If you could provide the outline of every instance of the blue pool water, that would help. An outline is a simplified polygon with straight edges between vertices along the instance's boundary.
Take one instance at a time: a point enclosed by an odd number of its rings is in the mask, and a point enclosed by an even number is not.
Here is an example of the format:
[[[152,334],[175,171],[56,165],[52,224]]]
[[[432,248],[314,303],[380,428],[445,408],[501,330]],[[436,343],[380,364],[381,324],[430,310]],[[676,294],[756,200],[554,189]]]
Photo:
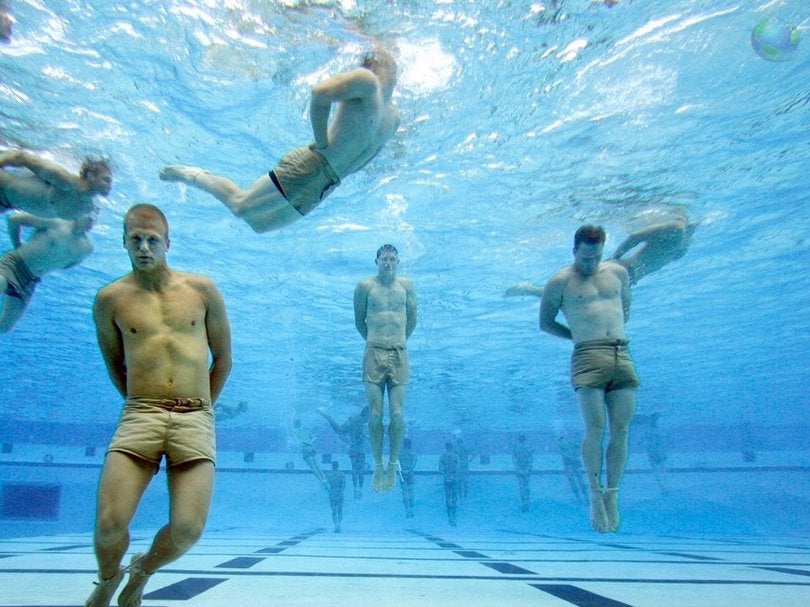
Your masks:
[[[14,38],[0,49],[0,149],[29,147],[75,170],[84,155],[107,155],[115,165],[115,182],[92,235],[97,250],[81,267],[45,277],[26,315],[11,334],[0,336],[0,482],[58,487],[58,511],[30,521],[12,508],[0,521],[0,535],[90,530],[97,469],[121,406],[96,347],[90,307],[97,289],[130,269],[120,238],[122,214],[135,202],[154,202],[165,210],[172,228],[171,265],[213,277],[226,298],[233,329],[234,369],[221,399],[224,404],[249,403],[245,413],[218,424],[221,459],[213,523],[270,527],[329,518],[326,502],[304,473],[291,423],[298,418],[315,433],[319,449],[347,462],[344,449],[314,410],[323,406],[339,420],[358,410],[365,398],[359,372],[363,343],[354,326],[351,294],[357,281],[373,273],[376,247],[390,241],[400,249],[400,272],[414,280],[420,305],[418,325],[410,340],[411,382],[406,411],[409,432],[420,454],[420,515],[442,524],[442,500],[434,463],[447,439],[461,436],[473,452],[473,495],[460,524],[587,529],[586,509],[572,500],[556,449],[558,435],[578,436],[581,426],[567,378],[569,344],[538,332],[536,298],[504,298],[506,287],[524,280],[539,284],[571,260],[572,234],[582,222],[601,223],[609,231],[608,252],[635,229],[685,213],[700,224],[688,254],[637,284],[628,331],[640,375],[639,420],[659,413],[658,445],[666,453],[666,495],[655,482],[647,457],[649,425],[636,424],[624,494],[624,530],[786,533],[810,531],[809,439],[810,231],[810,40],[802,40],[792,62],[766,62],[751,49],[750,32],[765,17],[777,17],[807,33],[808,15],[804,0],[620,2],[615,7],[592,1],[195,1],[15,0]],[[157,180],[161,165],[178,162],[203,166],[248,185],[284,153],[311,138],[307,116],[309,88],[321,77],[354,65],[375,36],[398,48],[402,75],[394,96],[403,122],[391,144],[309,216],[277,233],[256,235],[209,196]],[[518,433],[526,433],[538,459],[531,513],[520,515],[508,453]],[[400,499],[368,495],[347,514],[361,530],[402,524]],[[142,513],[142,525],[155,524],[165,511],[158,492]],[[0,249],[12,247],[2,229]]]

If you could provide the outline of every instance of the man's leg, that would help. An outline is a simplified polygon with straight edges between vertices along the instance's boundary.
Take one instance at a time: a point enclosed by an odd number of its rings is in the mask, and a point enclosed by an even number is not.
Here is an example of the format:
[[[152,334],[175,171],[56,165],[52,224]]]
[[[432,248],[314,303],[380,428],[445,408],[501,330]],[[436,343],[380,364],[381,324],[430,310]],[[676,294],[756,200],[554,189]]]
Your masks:
[[[383,419],[383,407],[384,385],[375,384],[370,382],[363,382],[365,383],[370,415],[368,424],[371,449],[374,462],[374,470],[372,480],[372,486],[376,492],[384,492],[383,449],[384,430]]]
[[[109,452],[105,460],[98,489],[96,521],[94,536],[94,547],[99,570],[100,581],[86,602],[84,607],[107,607],[124,574],[120,564],[129,544],[129,525],[135,513],[138,504],[155,471],[154,465],[144,463],[120,452]]]
[[[582,449],[582,457],[590,491],[590,516],[593,529],[601,533],[609,531],[609,523],[603,499],[603,493],[601,483],[602,459],[602,444],[605,428],[605,398],[603,390],[594,388],[581,387],[576,390],[577,399],[585,427]]]
[[[610,436],[606,452],[605,464],[606,472],[606,487],[604,493],[604,502],[608,518],[609,530],[614,532],[618,529],[620,522],[618,507],[618,492],[628,456],[629,428],[635,411],[636,399],[636,388],[609,391],[606,395],[607,414],[610,431]]]
[[[389,428],[389,461],[385,481],[385,491],[393,489],[396,485],[397,475],[400,471],[399,456],[405,433],[404,407],[404,403],[407,390],[407,385],[401,384],[388,387],[390,415]]]
[[[194,545],[202,534],[209,511],[213,487],[214,466],[210,460],[199,460],[174,467],[168,471],[169,482],[170,520],[157,534],[148,552],[140,557],[136,556],[130,569],[130,577],[118,600],[120,607],[139,607],[143,590],[149,578],[155,571],[180,557]]]
[[[209,193],[226,206],[234,215],[247,222],[254,231],[261,233],[280,228],[291,223],[302,216],[292,208],[267,174],[261,176],[248,189],[241,189],[230,179],[215,175],[201,168],[182,165],[169,165],[162,168],[159,175],[161,180],[183,183]]]
[[[6,333],[10,332],[26,310],[28,303],[15,296],[6,295],[6,290],[8,286],[7,280],[4,276],[0,275],[0,300],[2,300],[2,312],[0,312],[0,333]]]

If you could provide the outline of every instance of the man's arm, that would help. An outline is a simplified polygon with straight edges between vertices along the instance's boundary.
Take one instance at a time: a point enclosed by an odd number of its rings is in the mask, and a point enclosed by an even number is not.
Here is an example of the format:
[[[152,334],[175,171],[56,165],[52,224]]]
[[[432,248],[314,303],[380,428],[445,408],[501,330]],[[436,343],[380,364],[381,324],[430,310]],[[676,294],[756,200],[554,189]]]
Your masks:
[[[350,71],[341,73],[326,79],[314,86],[311,93],[310,110],[310,119],[316,148],[324,148],[328,146],[328,121],[332,104],[337,102],[370,97],[378,92],[379,86],[376,76],[369,70],[364,68],[358,68]]]
[[[56,164],[23,150],[17,150],[0,155],[0,166],[20,167],[28,169],[38,177],[51,185],[62,190],[78,190],[80,186],[80,178]]]
[[[619,259],[626,253],[642,243],[648,243],[655,240],[663,238],[670,238],[676,236],[683,236],[684,228],[683,222],[675,221],[658,223],[638,231],[631,234],[618,246],[613,255],[613,259]]]
[[[18,212],[8,216],[7,223],[8,233],[12,244],[14,248],[18,248],[22,245],[21,236],[22,229],[26,227],[32,228],[35,230],[45,230],[58,224],[58,220],[54,219],[39,217],[28,213]]]
[[[622,266],[618,266],[616,271],[621,282],[621,296],[624,322],[627,323],[629,319],[630,308],[631,304],[631,293],[629,275],[626,269]]]
[[[93,314],[96,330],[98,343],[109,375],[115,387],[125,399],[127,395],[127,372],[125,362],[123,342],[121,334],[115,322],[114,316],[116,297],[109,291],[110,287],[106,287],[99,292],[94,303]]]
[[[367,337],[368,331],[366,323],[366,318],[368,294],[369,289],[365,280],[358,283],[354,292],[353,303],[355,318],[355,325],[358,331],[365,341]]]
[[[406,340],[413,331],[417,323],[417,301],[414,288],[413,283],[410,279],[405,279],[406,295]]]
[[[542,296],[539,313],[539,322],[540,330],[565,339],[573,339],[570,329],[556,320],[558,314],[562,305],[562,296],[566,282],[557,274],[545,285]]]
[[[209,370],[209,380],[212,403],[216,402],[229,375],[232,367],[231,334],[230,326],[223,297],[212,281],[208,281],[207,294],[207,303],[206,326],[208,345],[213,360]]]
[[[543,292],[543,286],[536,286],[526,281],[524,281],[511,286],[505,291],[503,296],[506,297],[525,296],[526,295],[530,296],[541,297]]]

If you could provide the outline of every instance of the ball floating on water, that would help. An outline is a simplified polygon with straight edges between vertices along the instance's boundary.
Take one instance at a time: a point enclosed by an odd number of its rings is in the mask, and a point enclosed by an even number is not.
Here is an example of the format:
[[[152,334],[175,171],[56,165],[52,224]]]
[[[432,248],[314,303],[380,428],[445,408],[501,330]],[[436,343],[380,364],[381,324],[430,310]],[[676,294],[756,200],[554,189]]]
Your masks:
[[[752,47],[759,56],[768,61],[786,61],[792,59],[798,47],[799,41],[799,33],[796,27],[786,24],[775,18],[768,18],[763,20],[754,27],[751,36]]]

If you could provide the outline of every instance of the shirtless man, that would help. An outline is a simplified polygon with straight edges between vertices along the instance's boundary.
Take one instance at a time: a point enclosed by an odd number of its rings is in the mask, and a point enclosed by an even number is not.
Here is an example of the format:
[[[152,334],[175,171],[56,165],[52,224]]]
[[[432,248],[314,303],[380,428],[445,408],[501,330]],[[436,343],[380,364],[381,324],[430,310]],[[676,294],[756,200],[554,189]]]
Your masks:
[[[147,487],[165,455],[169,492],[169,523],[160,529],[146,553],[134,555],[129,566],[129,580],[117,599],[120,607],[139,607],[145,585],[153,572],[180,557],[199,539],[206,521],[212,494],[215,455],[213,403],[219,395],[231,370],[230,328],[223,298],[214,283],[206,277],[170,270],[166,257],[170,245],[167,219],[156,206],[141,204],[133,206],[124,217],[124,242],[133,271],[99,290],[94,306],[94,316],[99,344],[111,381],[125,399],[124,409],[107,453],[99,485],[94,543],[100,579],[84,607],[107,607],[126,571],[120,565],[129,543],[129,525]]]
[[[226,205],[233,214],[242,219],[257,233],[277,230],[308,214],[347,176],[359,170],[373,158],[398,129],[400,116],[391,99],[397,76],[397,66],[389,52],[379,48],[364,57],[362,67],[327,78],[311,89],[310,118],[315,143],[295,149],[283,157],[276,168],[262,176],[246,189],[242,189],[229,179],[214,175],[200,168],[181,165],[168,165],[161,170],[160,178],[165,181],[178,181],[208,192]],[[328,123],[333,103],[338,105],[334,119]]]
[[[78,176],[53,163],[24,150],[17,150],[0,154],[0,213],[14,208],[42,217],[53,217],[65,219],[75,219],[95,211],[94,197],[98,195],[107,196],[111,190],[112,180],[112,172],[108,161],[88,158],[83,162]],[[7,167],[27,168],[29,172],[14,172],[3,170]]]
[[[93,226],[94,216],[87,215],[72,221],[42,218],[25,213],[15,213],[8,216],[7,222],[10,239],[15,248],[0,258],[0,298],[3,302],[0,317],[0,333],[9,333],[24,313],[41,278],[54,270],[71,268],[77,265],[92,253],[94,247],[87,233]],[[24,243],[20,240],[23,227],[35,230]]]
[[[624,327],[629,315],[630,301],[630,283],[627,270],[619,264],[601,261],[606,236],[603,228],[586,225],[578,229],[574,238],[574,263],[553,275],[544,288],[539,313],[540,329],[551,334],[575,342],[571,362],[571,378],[585,426],[582,455],[590,489],[590,514],[592,527],[599,532],[614,532],[619,528],[618,493],[627,458],[629,429],[635,409],[638,380],[629,352]],[[602,444],[607,419],[610,435],[605,457],[606,486],[602,486]],[[561,309],[568,324],[564,325],[556,320]]]
[[[399,261],[397,249],[388,243],[378,248],[376,260],[378,275],[359,281],[354,293],[355,326],[367,343],[363,363],[363,377],[370,409],[369,430],[371,449],[375,466],[371,486],[378,492],[389,492],[396,484],[396,475],[400,472],[399,455],[405,432],[404,407],[409,371],[406,341],[416,326],[417,316],[417,300],[411,279],[395,276]],[[384,397],[387,388],[389,404],[389,463],[384,472],[382,458],[384,431],[383,421]]]
[[[635,285],[641,278],[652,272],[659,270],[669,263],[678,260],[686,254],[698,222],[690,222],[684,216],[670,221],[658,223],[632,233],[619,245],[612,256],[612,260],[624,266],[628,272],[631,286]],[[509,287],[503,295],[507,297],[528,295],[542,297],[543,287],[533,285],[528,282],[522,282]],[[630,251],[634,252],[629,256],[625,257]]]

